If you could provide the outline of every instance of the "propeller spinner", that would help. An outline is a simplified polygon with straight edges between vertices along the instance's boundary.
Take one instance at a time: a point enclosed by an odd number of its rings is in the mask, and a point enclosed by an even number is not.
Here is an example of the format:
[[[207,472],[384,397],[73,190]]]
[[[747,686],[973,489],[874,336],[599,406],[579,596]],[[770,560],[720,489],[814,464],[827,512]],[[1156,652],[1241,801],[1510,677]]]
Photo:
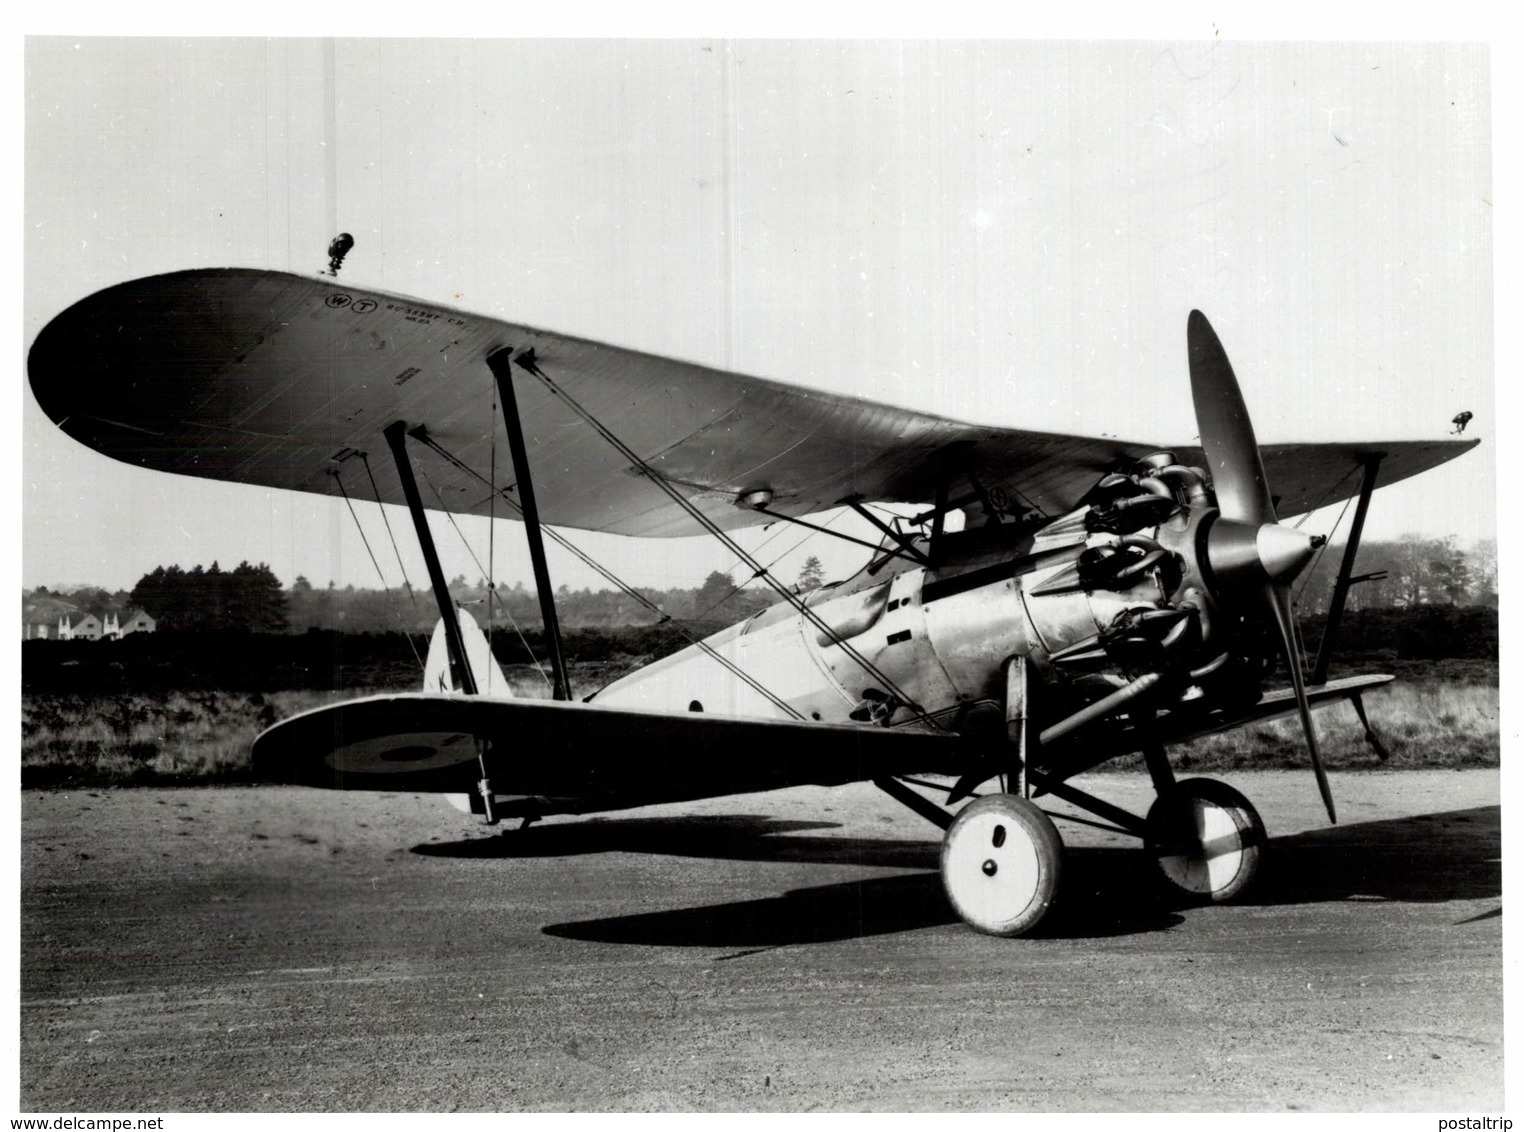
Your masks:
[[[1278,630],[1317,783],[1331,821],[1337,822],[1335,807],[1321,757],[1302,675],[1302,656],[1295,637],[1290,584],[1311,559],[1323,539],[1279,526],[1252,424],[1227,354],[1205,316],[1199,311],[1190,312],[1187,331],[1190,377],[1198,430],[1214,488],[1219,515],[1208,536],[1207,558],[1214,575],[1226,584],[1255,593]]]

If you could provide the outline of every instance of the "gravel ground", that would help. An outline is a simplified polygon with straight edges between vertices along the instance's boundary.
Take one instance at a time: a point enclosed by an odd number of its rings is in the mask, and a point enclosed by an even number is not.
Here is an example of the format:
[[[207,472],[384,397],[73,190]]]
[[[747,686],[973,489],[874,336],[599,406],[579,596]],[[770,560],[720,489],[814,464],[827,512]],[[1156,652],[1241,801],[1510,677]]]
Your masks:
[[[1036,938],[1008,941],[979,936],[955,921],[939,888],[936,830],[868,786],[801,789],[547,822],[525,831],[485,828],[431,796],[327,793],[287,787],[24,792],[22,807],[20,1101],[26,1111],[387,1110],[1391,1110],[1499,1113],[1503,1104],[1500,812],[1496,770],[1332,774],[1343,825],[1326,827],[1310,773],[1234,773],[1229,780],[1259,805],[1273,842],[1259,883],[1232,907],[1182,908],[1157,895],[1130,840],[1060,821],[1067,848],[1061,899]],[[1089,775],[1080,785],[1137,811],[1148,806],[1147,775]]]

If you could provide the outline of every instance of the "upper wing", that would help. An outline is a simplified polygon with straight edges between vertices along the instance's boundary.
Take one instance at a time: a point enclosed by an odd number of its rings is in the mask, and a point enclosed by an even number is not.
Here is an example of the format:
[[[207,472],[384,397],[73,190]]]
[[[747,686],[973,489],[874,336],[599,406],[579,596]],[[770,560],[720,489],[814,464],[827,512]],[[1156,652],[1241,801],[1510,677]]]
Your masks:
[[[961,746],[956,736],[943,732],[730,717],[704,713],[665,714],[545,700],[503,700],[435,694],[413,693],[370,697],[311,710],[274,725],[254,741],[253,758],[256,775],[269,780],[338,788],[471,793],[480,777],[476,739],[491,740],[488,769],[497,793],[545,797],[558,809],[585,810],[806,785],[836,785],[885,775],[955,770]]]
[[[382,429],[397,419],[419,426],[473,474],[433,453],[422,453],[426,506],[475,514],[504,513],[485,485],[498,421],[494,384],[483,359],[499,348],[533,349],[538,369],[720,527],[730,529],[771,521],[735,501],[748,490],[770,489],[775,511],[799,516],[857,499],[928,504],[947,477],[972,473],[985,488],[1005,487],[1049,515],[1069,511],[1102,474],[1130,464],[1160,445],[983,426],[668,359],[315,278],[263,270],[193,270],[129,282],[99,292],[61,313],[37,336],[27,365],[40,406],[72,437],[124,462],[167,471],[326,494],[347,490],[394,504],[404,501],[390,458],[362,459],[383,449]],[[557,525],[635,535],[674,536],[701,533],[686,513],[539,380],[515,368],[515,384],[542,520]],[[1266,446],[1263,459],[1284,516],[1354,495],[1365,455],[1382,452],[1381,484],[1405,478],[1454,457],[1475,440]]]

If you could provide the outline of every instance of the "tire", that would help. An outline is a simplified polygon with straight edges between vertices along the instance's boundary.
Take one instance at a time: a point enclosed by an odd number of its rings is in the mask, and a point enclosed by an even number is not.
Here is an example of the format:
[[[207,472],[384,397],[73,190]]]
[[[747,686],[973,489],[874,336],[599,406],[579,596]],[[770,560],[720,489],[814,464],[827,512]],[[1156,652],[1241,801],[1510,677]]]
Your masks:
[[[1250,885],[1258,871],[1267,834],[1256,810],[1243,795],[1221,781],[1201,778],[1180,781],[1158,797],[1146,816],[1145,848],[1159,876],[1176,893],[1198,903],[1221,903],[1235,898]]]
[[[954,910],[971,928],[990,935],[1015,937],[1033,930],[1050,909],[1060,880],[1063,844],[1051,819],[1039,807],[1014,794],[996,794],[979,798],[961,810],[945,834],[941,855],[941,873],[945,892]]]

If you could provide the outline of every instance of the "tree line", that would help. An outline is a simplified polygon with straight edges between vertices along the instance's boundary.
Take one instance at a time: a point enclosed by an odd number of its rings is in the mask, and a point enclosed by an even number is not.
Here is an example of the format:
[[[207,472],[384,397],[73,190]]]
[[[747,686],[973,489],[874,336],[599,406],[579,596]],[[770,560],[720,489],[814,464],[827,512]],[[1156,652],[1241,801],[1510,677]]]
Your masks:
[[[23,620],[52,624],[62,610],[104,617],[141,608],[155,618],[161,630],[193,632],[219,630],[304,633],[314,629],[353,633],[392,632],[429,633],[439,615],[428,589],[315,586],[301,575],[284,588],[268,565],[244,562],[227,571],[214,562],[208,567],[161,566],[142,577],[130,591],[109,591],[90,585],[63,592],[45,587],[23,592]],[[1346,608],[1352,611],[1443,606],[1497,606],[1497,546],[1492,540],[1464,549],[1455,540],[1411,537],[1393,542],[1365,542],[1358,557],[1355,574],[1385,574],[1352,587]],[[557,616],[568,629],[653,626],[668,620],[725,624],[742,620],[781,599],[749,578],[715,571],[697,588],[637,588],[633,594],[615,590],[559,587],[556,593]],[[521,581],[510,586],[459,576],[447,584],[452,598],[486,628],[530,632],[542,627],[537,595]],[[1327,547],[1297,586],[1298,605],[1305,616],[1315,616],[1327,607],[1342,556],[1342,546]],[[823,579],[819,560],[807,559],[793,586],[802,593],[819,586]]]
[[[230,571],[223,571],[215,560],[207,569],[198,564],[187,571],[177,565],[159,567],[139,580],[128,599],[135,606],[143,609],[164,626],[191,632],[227,630],[258,632],[283,632],[289,627],[288,600],[279,580],[268,565],[243,562]]]
[[[1422,606],[1498,606],[1498,569],[1496,540],[1484,540],[1471,547],[1462,547],[1454,536],[1433,539],[1410,536],[1391,542],[1362,542],[1353,571],[1354,576],[1383,574],[1351,586],[1345,607],[1351,610],[1410,609]],[[1299,608],[1309,613],[1327,608],[1342,560],[1344,545],[1328,545],[1295,586]]]
[[[45,586],[23,591],[23,623],[54,625],[63,616],[75,623],[90,614],[103,621],[110,616],[123,620],[134,610],[143,610],[156,620],[160,629],[194,632],[227,630],[276,633],[289,629],[287,594],[269,565],[243,562],[231,570],[223,570],[216,560],[209,566],[161,566],[142,576],[131,590],[109,591],[96,585],[52,590]]]

